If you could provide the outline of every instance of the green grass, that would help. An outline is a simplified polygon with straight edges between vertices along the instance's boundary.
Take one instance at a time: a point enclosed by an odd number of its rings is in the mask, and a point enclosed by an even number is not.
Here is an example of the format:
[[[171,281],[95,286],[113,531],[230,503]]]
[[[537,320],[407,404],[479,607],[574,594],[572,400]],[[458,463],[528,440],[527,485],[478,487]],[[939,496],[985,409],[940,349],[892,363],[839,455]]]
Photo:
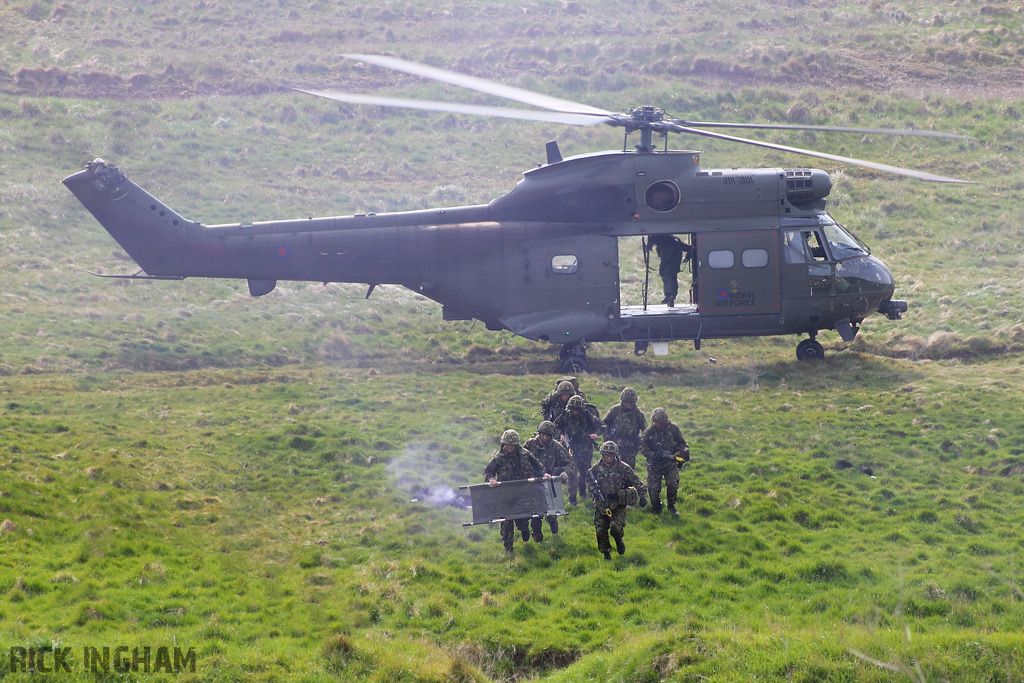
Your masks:
[[[481,681],[1014,680],[1024,677],[1019,496],[1023,493],[1020,273],[1021,15],[996,4],[791,3],[758,9],[731,3],[458,3],[388,2],[374,7],[260,2],[147,4],[129,9],[38,0],[4,5],[5,42],[0,52],[0,260],[4,273],[0,374],[0,678],[23,681],[37,676],[9,673],[10,647],[89,647],[111,645],[195,648],[198,680],[379,680]],[[100,155],[189,218],[211,223],[483,203],[510,190],[554,138],[566,155],[621,147],[619,132],[334,105],[285,90],[330,87],[450,100],[466,94],[342,60],[342,52],[385,52],[616,110],[652,102],[683,118],[925,128],[962,132],[977,139],[955,143],[820,133],[767,133],[767,139],[975,180],[971,187],[936,186],[705,139],[672,142],[701,150],[704,168],[810,165],[831,171],[830,211],[889,265],[911,310],[901,322],[871,318],[851,345],[824,333],[825,362],[796,363],[792,337],[708,342],[696,353],[677,343],[668,357],[634,357],[627,346],[595,343],[582,388],[603,411],[630,385],[646,411],[664,405],[690,441],[695,460],[683,474],[680,520],[630,512],[626,556],[604,564],[596,550],[589,509],[575,509],[542,545],[520,544],[508,562],[494,528],[462,526],[470,514],[417,501],[421,487],[475,484],[505,427],[531,433],[558,370],[552,349],[466,322],[443,323],[437,305],[405,290],[345,285],[286,283],[258,300],[230,281],[129,282],[92,279],[83,269],[125,273],[136,268],[58,181]],[[78,669],[61,679],[96,678]]]
[[[382,680],[408,666],[437,681],[453,666],[494,678],[565,669],[551,680],[583,680],[609,670],[628,680],[661,673],[731,680],[729,671],[772,677],[789,668],[808,676],[882,676],[855,653],[939,675],[1020,668],[1014,652],[1023,622],[1018,581],[1020,513],[1004,502],[1023,493],[1018,474],[1007,474],[1020,461],[1019,367],[1004,363],[1002,381],[983,379],[970,367],[947,365],[939,375],[910,363],[850,357],[815,365],[788,363],[761,367],[757,388],[737,384],[728,367],[692,368],[685,378],[652,377],[658,386],[641,390],[642,406],[665,405],[689,437],[696,459],[684,473],[681,521],[631,513],[628,555],[608,565],[598,559],[586,510],[573,510],[558,538],[520,547],[513,563],[504,560],[495,530],[462,527],[466,513],[409,501],[419,485],[457,486],[475,481],[502,428],[530,429],[548,376],[478,376],[463,372],[382,374],[320,368],[101,376],[88,385],[74,379],[10,378],[8,396],[45,395],[45,401],[6,401],[2,428],[8,450],[0,515],[17,525],[3,536],[6,575],[2,624],[8,643],[53,636],[78,647],[119,637],[156,647],[174,640],[195,647],[203,678],[278,667],[327,676],[333,668]],[[603,406],[613,403],[621,384],[593,376],[586,383],[590,398]],[[968,638],[984,662],[967,665],[950,653]],[[378,643],[391,638],[425,653],[405,658]],[[629,646],[613,655],[605,648],[624,636]]]

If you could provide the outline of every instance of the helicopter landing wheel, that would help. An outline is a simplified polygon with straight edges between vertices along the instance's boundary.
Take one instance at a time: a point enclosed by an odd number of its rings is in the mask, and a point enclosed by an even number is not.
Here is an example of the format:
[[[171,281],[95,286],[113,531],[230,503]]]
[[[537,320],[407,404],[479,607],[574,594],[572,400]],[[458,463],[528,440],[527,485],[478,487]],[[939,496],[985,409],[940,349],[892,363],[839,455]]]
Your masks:
[[[588,360],[586,354],[586,345],[581,342],[574,344],[566,344],[562,345],[559,354],[562,372],[568,374],[575,374],[588,371]]]
[[[796,355],[799,360],[819,360],[824,358],[824,350],[822,345],[813,338],[800,341],[796,348]]]

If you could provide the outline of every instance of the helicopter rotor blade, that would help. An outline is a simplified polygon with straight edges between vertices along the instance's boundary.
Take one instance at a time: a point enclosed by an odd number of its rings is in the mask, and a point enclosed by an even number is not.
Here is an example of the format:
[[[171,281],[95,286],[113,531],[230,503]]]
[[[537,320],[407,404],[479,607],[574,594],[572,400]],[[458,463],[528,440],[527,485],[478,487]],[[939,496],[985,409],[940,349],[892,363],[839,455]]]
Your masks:
[[[726,122],[700,122],[675,119],[670,122],[683,126],[701,128],[736,128],[770,130],[806,130],[832,132],[846,132],[853,133],[927,137],[948,139],[975,140],[971,137],[952,133],[914,129],[897,129],[875,128],[844,127],[813,125],[785,124],[730,123]]]
[[[966,136],[933,131],[775,124],[746,124],[718,122],[692,122],[681,120],[638,121],[635,117],[549,96],[483,79],[382,55],[347,54],[343,57],[496,96],[549,110],[553,113],[553,118],[545,113],[511,108],[382,97],[326,91],[299,90],[305,93],[351,103],[407,107],[430,110],[562,123],[573,125],[589,125],[600,123],[626,128],[627,132],[643,129],[684,133],[756,146],[829,160],[931,182],[977,184],[970,181],[843,156],[712,132],[703,128],[731,128],[828,131],[870,134],[903,135],[953,139],[973,139]]]
[[[665,122],[664,128],[675,132],[686,133],[707,137],[757,146],[829,160],[895,174],[926,181],[946,183],[977,184],[973,182],[869,161],[794,147],[722,134],[673,123]]]
[[[336,101],[355,104],[364,104],[455,113],[558,123],[570,125],[594,125],[606,122],[606,118],[598,115],[587,115],[492,106],[397,98],[332,91],[305,90],[296,88],[296,91]]]
[[[386,56],[358,54],[343,54],[344,57],[450,84],[550,110],[567,113],[603,116],[611,116],[613,112],[583,104],[549,96],[483,79]]]

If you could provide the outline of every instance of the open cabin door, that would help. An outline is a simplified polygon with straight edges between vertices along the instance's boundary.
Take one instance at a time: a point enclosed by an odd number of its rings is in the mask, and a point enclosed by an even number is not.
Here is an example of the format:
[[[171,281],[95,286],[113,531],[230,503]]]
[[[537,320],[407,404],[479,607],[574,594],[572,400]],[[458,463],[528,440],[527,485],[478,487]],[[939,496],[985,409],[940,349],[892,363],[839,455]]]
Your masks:
[[[703,315],[741,315],[747,313],[772,313],[780,311],[780,292],[779,235],[777,230],[714,233],[700,233],[696,235],[696,295],[699,313]]]

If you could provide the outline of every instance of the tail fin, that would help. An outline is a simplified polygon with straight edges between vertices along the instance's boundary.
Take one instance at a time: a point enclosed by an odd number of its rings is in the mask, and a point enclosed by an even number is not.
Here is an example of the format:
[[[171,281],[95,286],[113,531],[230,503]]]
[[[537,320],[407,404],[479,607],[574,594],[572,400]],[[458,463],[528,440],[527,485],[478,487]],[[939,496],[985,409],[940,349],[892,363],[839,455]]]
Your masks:
[[[130,180],[116,167],[98,158],[88,164],[85,169],[66,178],[62,181],[141,268],[150,275],[169,276],[188,276],[184,257],[187,237],[187,221]]]

